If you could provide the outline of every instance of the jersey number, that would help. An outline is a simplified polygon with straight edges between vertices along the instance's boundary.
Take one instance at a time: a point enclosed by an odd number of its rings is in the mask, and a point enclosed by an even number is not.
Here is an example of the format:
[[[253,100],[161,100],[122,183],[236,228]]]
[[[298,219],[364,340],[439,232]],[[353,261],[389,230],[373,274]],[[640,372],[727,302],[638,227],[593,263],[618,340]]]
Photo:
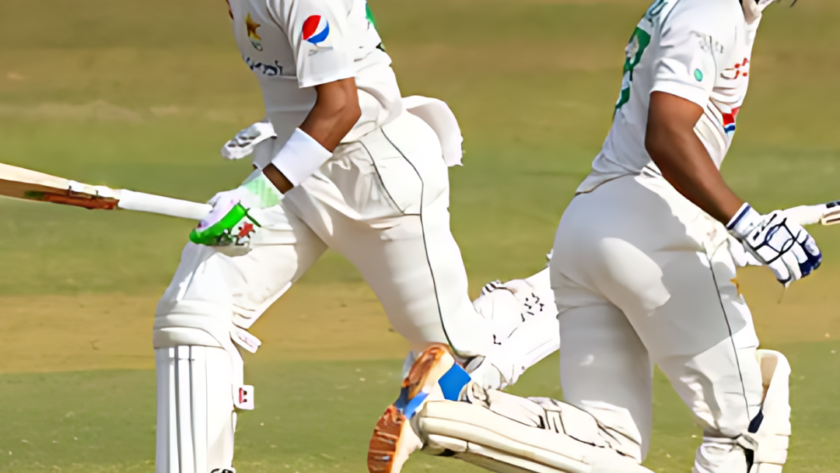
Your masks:
[[[626,58],[623,71],[622,89],[618,100],[615,106],[615,113],[630,101],[633,75],[635,69],[641,61],[644,53],[650,44],[652,35],[640,27],[636,27],[628,45],[625,50],[626,54]],[[669,1],[665,0],[656,0],[646,13],[643,22],[648,22],[652,27],[654,18],[660,14]]]
[[[626,49],[626,58],[623,71],[624,73],[620,95],[615,107],[616,112],[627,103],[629,102],[631,94],[631,87],[633,79],[633,74],[635,69],[641,61],[643,55],[650,43],[651,39],[650,34],[637,27]]]

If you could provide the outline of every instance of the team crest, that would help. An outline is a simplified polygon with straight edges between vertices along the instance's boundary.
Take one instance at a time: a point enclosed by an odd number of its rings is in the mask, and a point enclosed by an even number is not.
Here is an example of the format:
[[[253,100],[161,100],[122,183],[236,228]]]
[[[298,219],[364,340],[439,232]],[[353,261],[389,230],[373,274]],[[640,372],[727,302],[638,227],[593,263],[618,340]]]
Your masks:
[[[303,40],[315,46],[322,47],[329,36],[330,32],[330,25],[326,18],[320,15],[312,15],[305,20],[303,24],[302,35]]]
[[[263,50],[261,39],[257,31],[261,25],[253,20],[250,14],[248,12],[245,22],[248,37],[250,40],[252,45],[256,50],[261,51]]]

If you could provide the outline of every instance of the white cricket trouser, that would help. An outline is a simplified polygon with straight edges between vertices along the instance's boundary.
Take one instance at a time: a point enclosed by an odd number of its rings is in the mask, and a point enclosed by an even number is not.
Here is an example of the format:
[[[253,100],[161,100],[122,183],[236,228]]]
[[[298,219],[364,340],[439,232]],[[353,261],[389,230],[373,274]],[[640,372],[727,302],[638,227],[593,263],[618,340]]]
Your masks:
[[[680,195],[661,176],[626,176],[603,184],[590,193],[576,195],[561,219],[555,241],[550,273],[560,316],[561,338],[561,382],[566,401],[590,412],[613,429],[627,431],[639,439],[643,456],[649,447],[652,418],[652,364],[659,365],[704,431],[704,440],[698,451],[693,471],[703,473],[746,473],[745,453],[733,440],[747,430],[752,417],[757,416],[762,398],[761,373],[755,354],[758,343],[750,312],[734,281],[736,268],[728,249],[726,229]]]
[[[177,272],[158,307],[156,328],[182,327],[189,315],[205,319],[217,313],[218,332],[223,338],[232,319],[237,326],[248,329],[329,247],[341,253],[356,266],[379,298],[393,327],[410,342],[414,350],[423,350],[430,342],[449,343],[463,355],[483,354],[492,338],[468,297],[466,273],[458,246],[450,231],[448,170],[442,158],[439,140],[433,130],[418,117],[404,112],[401,117],[353,143],[341,145],[319,172],[286,195],[281,204],[264,212],[266,220],[252,243],[253,250],[242,256],[227,256],[224,251],[188,243]]]
[[[157,307],[154,335],[158,384],[157,473],[231,473],[236,409],[253,409],[254,389],[244,384],[242,359],[234,342],[252,350],[259,344],[246,331],[329,247],[339,251],[356,266],[377,295],[393,327],[410,342],[411,349],[419,352],[432,343],[449,343],[460,355],[469,357],[494,353],[494,322],[503,327],[509,317],[518,321],[524,306],[515,303],[506,314],[486,318],[475,309],[468,296],[466,274],[460,251],[450,231],[448,173],[437,134],[422,120],[408,113],[352,143],[342,144],[316,174],[285,195],[282,204],[259,212],[260,228],[252,239],[250,252],[187,244],[178,270]],[[509,337],[511,364],[530,366],[557,347],[556,335],[556,321],[539,318],[526,329],[521,328]],[[281,143],[263,142],[255,152],[255,163],[264,165]],[[533,334],[552,322],[554,329]]]
[[[380,300],[393,327],[409,341],[413,350],[422,350],[431,343],[448,343],[462,355],[474,356],[490,352],[494,342],[489,322],[475,310],[467,294],[467,278],[459,249],[450,231],[448,173],[437,134],[421,119],[404,112],[399,118],[352,143],[342,144],[316,174],[285,195],[281,205],[259,212],[261,228],[253,238],[248,253],[189,244],[184,249],[179,267],[156,312],[154,331],[158,385],[158,415],[156,469],[157,473],[232,473],[235,408],[253,409],[253,389],[243,383],[243,361],[234,342],[251,345],[246,330],[330,247],[344,255],[358,268]],[[261,145],[255,163],[274,154],[281,143],[267,142]]]

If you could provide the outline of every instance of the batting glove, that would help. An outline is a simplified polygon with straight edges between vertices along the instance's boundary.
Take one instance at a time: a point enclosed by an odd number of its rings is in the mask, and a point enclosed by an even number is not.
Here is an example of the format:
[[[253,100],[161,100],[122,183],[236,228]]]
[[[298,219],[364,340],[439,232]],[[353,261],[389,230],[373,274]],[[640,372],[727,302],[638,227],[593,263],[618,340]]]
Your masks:
[[[241,159],[252,154],[256,145],[268,139],[277,137],[271,123],[267,118],[261,121],[253,124],[247,128],[242,130],[238,133],[222,147],[221,152],[222,156],[229,160],[236,160]]]
[[[802,226],[788,217],[783,211],[775,211],[767,215],[762,215],[755,211],[750,205],[745,203],[740,210],[727,226],[730,233],[744,244],[745,249],[760,262],[769,267],[774,273],[778,281],[787,286],[794,281],[804,278],[820,267],[822,255],[814,240]]]
[[[254,234],[261,225],[253,215],[253,211],[278,205],[281,201],[283,196],[270,180],[264,176],[261,170],[255,170],[241,186],[235,189],[218,193],[208,202],[214,207],[211,211],[190,234],[190,239],[193,243],[210,246],[247,246]]]

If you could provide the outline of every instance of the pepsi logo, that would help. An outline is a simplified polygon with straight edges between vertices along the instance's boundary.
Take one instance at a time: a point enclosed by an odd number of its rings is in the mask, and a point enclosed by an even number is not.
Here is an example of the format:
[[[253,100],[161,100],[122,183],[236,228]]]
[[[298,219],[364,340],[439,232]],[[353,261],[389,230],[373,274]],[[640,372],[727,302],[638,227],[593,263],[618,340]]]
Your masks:
[[[330,31],[329,22],[323,16],[317,15],[312,15],[304,21],[302,33],[302,39],[314,45],[318,45],[323,42],[328,38]]]

